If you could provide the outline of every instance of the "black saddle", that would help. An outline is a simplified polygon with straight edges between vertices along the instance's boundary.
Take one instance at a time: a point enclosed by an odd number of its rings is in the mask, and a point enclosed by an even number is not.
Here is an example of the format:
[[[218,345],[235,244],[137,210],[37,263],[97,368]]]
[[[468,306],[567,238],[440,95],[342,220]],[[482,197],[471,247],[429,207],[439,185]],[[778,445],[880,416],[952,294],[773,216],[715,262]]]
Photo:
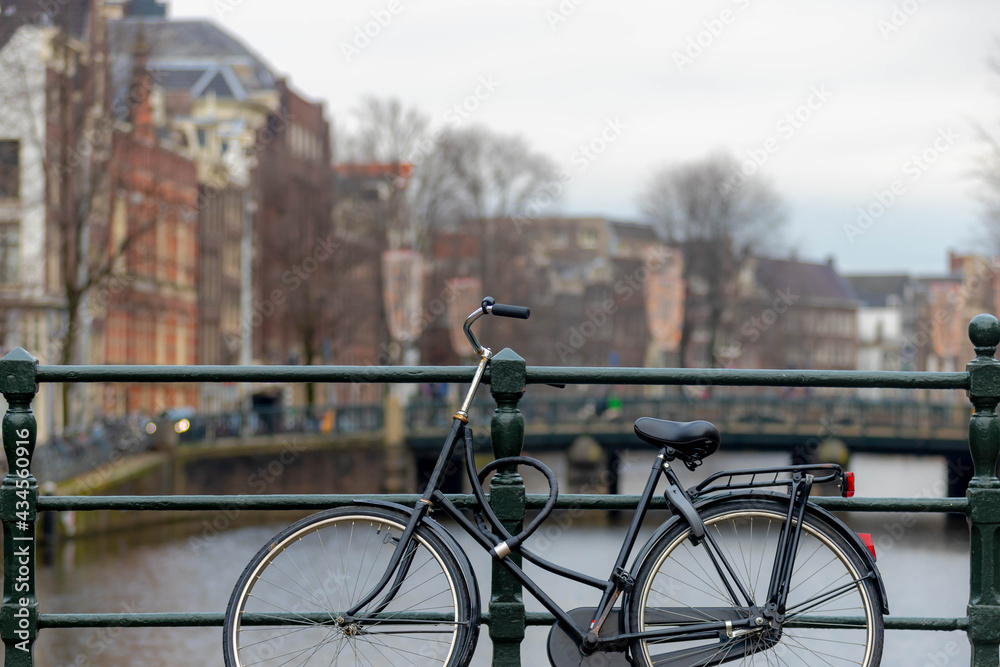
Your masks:
[[[668,447],[668,458],[680,457],[689,468],[699,465],[701,460],[718,450],[721,438],[718,428],[709,422],[701,420],[688,422],[679,422],[645,417],[637,420],[634,425],[634,432],[642,440],[658,448]]]

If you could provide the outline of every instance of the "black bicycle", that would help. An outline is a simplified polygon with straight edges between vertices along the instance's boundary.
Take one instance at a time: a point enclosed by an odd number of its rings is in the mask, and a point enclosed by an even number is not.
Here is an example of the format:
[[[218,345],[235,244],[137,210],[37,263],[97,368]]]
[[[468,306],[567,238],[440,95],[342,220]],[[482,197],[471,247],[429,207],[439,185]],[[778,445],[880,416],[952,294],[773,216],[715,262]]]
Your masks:
[[[556,619],[548,639],[549,660],[555,666],[608,665],[699,667],[723,664],[793,666],[880,665],[887,600],[871,544],[831,514],[808,501],[813,484],[839,484],[844,497],[853,495],[853,475],[834,465],[804,465],[720,472],[685,491],[670,463],[678,461],[693,471],[721,443],[718,430],[706,421],[678,422],[645,418],[635,421],[635,434],[658,451],[636,511],[608,579],[600,579],[551,563],[523,545],[553,510],[558,493],[555,476],[542,462],[522,456],[498,459],[475,471],[467,412],[492,356],[471,331],[472,324],[486,314],[528,319],[528,308],[496,304],[488,297],[465,322],[464,331],[480,359],[471,387],[453,422],[425,491],[414,507],[361,499],[353,506],[317,513],[285,529],[264,546],[243,572],[230,599],[224,623],[224,656],[228,667],[432,665],[463,666],[470,662],[481,626],[478,585],[467,555],[448,532],[428,514],[442,511],[501,563]],[[545,506],[517,536],[506,531],[491,509],[482,486],[492,471],[514,465],[532,467],[545,475],[551,488]],[[563,610],[510,557],[516,552],[535,566],[601,591],[596,607]],[[445,467],[459,449],[478,504],[470,519],[439,491]],[[643,520],[661,477],[672,514],[629,562]]]

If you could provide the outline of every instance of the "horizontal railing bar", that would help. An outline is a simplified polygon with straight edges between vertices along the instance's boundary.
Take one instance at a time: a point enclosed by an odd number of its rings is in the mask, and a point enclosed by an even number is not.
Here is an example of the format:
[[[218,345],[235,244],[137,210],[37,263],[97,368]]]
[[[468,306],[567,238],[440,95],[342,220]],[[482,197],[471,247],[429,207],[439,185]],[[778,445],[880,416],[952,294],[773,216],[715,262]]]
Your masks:
[[[37,508],[41,511],[86,511],[109,510],[154,511],[196,511],[238,509],[243,510],[318,510],[353,505],[356,500],[378,500],[412,506],[420,496],[415,494],[380,495],[376,494],[353,495],[339,494],[274,494],[264,495],[116,496],[39,496]],[[810,500],[824,508],[837,511],[968,513],[968,500],[964,498],[859,498],[815,497]],[[640,495],[561,494],[555,506],[560,509],[603,510],[628,510],[637,508]],[[466,494],[447,494],[448,498],[459,508],[471,508],[476,506],[475,496]],[[541,509],[549,497],[545,494],[528,494],[525,505],[530,509]],[[662,495],[652,498],[651,509],[666,509],[667,505]]]
[[[968,389],[970,376],[965,372],[837,371],[793,370],[705,369],[597,367],[576,368],[528,366],[527,383],[709,385],[754,386],[870,387],[928,389]],[[474,369],[467,367],[413,366],[136,366],[124,365],[90,366],[44,366],[37,367],[38,382],[383,382],[406,383],[439,382],[466,382],[472,379]]]
[[[353,505],[356,500],[375,500],[412,506],[420,496],[415,494],[361,494],[357,495],[337,494],[275,494],[271,495],[222,495],[96,496],[39,496],[38,501],[38,510],[59,511],[131,510],[136,511],[195,511],[237,509],[244,510],[318,510]],[[459,507],[471,507],[475,505],[475,495],[449,494],[448,498]]]
[[[862,387],[944,389],[968,389],[970,376],[965,372],[842,371],[802,370],[700,369],[596,367],[584,368],[528,366],[526,370],[528,384],[552,383],[579,384],[639,384],[760,386]]]
[[[115,627],[221,627],[224,623],[224,612],[153,612],[152,613],[39,613],[39,628],[82,628]],[[551,625],[555,621],[554,616],[546,612],[527,612],[527,625]],[[490,612],[482,611],[481,616],[483,624],[490,624]]]
[[[834,511],[885,512],[918,512],[941,513],[956,513],[967,514],[969,505],[967,498],[956,497],[946,498],[912,498],[890,497],[883,498],[863,497],[846,498],[836,497],[811,497],[809,501],[826,509]]]
[[[444,382],[468,382],[472,380],[475,367],[412,366],[208,366],[96,365],[61,366],[39,365],[37,373],[38,382],[262,382],[382,382],[405,383]]]
[[[224,612],[169,612],[167,613],[45,613],[39,614],[39,628],[49,628],[148,627],[221,627],[224,622]],[[968,629],[968,618],[922,617],[899,617],[885,616],[885,629],[898,630],[958,631]],[[537,626],[551,625],[555,620],[554,616],[547,612],[527,612],[526,625]],[[489,612],[482,612],[482,620],[484,624],[490,625]]]

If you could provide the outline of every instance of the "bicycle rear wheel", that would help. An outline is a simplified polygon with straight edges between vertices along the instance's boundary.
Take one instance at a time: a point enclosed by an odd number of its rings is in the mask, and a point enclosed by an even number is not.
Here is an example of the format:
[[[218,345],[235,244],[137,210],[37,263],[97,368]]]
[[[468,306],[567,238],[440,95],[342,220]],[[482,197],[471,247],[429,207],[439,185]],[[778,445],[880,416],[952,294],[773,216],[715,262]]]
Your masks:
[[[779,665],[785,666],[848,665],[876,667],[881,659],[884,627],[875,584],[864,576],[868,568],[851,545],[825,522],[806,513],[790,585],[785,622],[779,634],[765,628],[743,635],[676,642],[637,640],[631,650],[636,665],[699,667],[727,663],[752,666]],[[737,608],[702,545],[692,545],[688,525],[680,524],[659,538],[639,568],[629,611],[632,631],[646,631],[705,621],[733,619]],[[756,603],[762,609],[766,601],[779,534],[786,520],[787,502],[764,499],[726,501],[704,511],[702,517],[708,530]]]
[[[312,515],[282,531],[256,555],[243,572],[229,601],[224,624],[224,654],[227,667],[264,667],[326,665],[346,667],[412,665],[420,667],[463,667],[469,663],[477,635],[466,577],[448,546],[425,526],[418,528],[411,543],[412,559],[392,599],[383,607],[384,591],[355,616],[371,615],[368,619],[341,625],[336,620],[382,578],[409,517],[388,509],[346,507]]]

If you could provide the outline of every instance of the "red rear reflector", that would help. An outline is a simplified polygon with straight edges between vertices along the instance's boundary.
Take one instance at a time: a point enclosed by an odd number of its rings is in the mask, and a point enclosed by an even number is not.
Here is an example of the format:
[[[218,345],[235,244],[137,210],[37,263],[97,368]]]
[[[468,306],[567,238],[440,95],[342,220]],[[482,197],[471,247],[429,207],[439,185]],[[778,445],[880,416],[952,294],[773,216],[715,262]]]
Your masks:
[[[878,560],[877,559],[875,547],[871,534],[863,533],[858,533],[858,535],[864,543],[874,559]]]
[[[844,472],[844,480],[843,497],[850,498],[854,496],[855,492],[855,480],[853,472]]]

